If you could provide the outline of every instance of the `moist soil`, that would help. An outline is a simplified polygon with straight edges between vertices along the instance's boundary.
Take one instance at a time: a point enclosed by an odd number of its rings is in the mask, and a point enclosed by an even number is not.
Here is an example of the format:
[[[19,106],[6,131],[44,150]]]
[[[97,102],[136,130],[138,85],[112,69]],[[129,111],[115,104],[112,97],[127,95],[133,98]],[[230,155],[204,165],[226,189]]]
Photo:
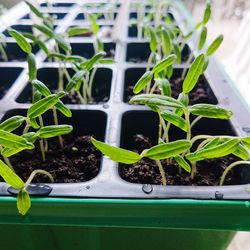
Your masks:
[[[216,104],[216,99],[206,81],[204,76],[201,76],[198,81],[195,87],[189,94],[189,100],[191,105],[201,103]],[[170,81],[172,92],[172,97],[176,99],[177,99],[179,95],[182,91],[182,87],[183,81],[180,77],[175,79],[170,79]],[[134,85],[133,87],[131,85],[126,88],[125,93],[125,101],[127,102],[134,96],[133,89]],[[156,90],[155,93],[160,94],[159,90]]]
[[[233,156],[227,156],[222,158],[207,160],[197,162],[197,173],[193,180],[190,174],[183,169],[179,173],[179,167],[177,163],[173,160],[173,164],[168,164],[166,160],[162,160],[161,162],[165,171],[167,181],[167,185],[178,185],[201,186],[218,186],[219,184],[220,178],[225,168],[233,162],[237,160],[237,158]],[[149,184],[162,184],[160,172],[154,160],[144,159],[137,163],[130,165],[121,164],[119,170],[120,176],[125,180],[132,183]],[[153,146],[150,139],[142,135],[135,135],[133,138],[133,150],[139,153],[143,150],[152,146]],[[232,170],[228,174],[224,184],[237,184],[235,175]]]
[[[84,182],[94,178],[99,172],[101,155],[99,151],[93,147],[90,140],[91,136],[85,136],[74,138],[72,136],[64,137],[64,146],[62,150],[59,145],[58,140],[54,138],[48,141],[49,145],[48,151],[46,154],[46,161],[42,161],[42,159],[38,144],[34,150],[26,150],[10,158],[12,164],[16,173],[19,175],[22,180],[26,181],[33,170],[38,169],[42,169],[47,171],[53,176],[55,183],[69,183]],[[46,176],[39,174],[31,181],[34,183],[46,183],[51,181]]]

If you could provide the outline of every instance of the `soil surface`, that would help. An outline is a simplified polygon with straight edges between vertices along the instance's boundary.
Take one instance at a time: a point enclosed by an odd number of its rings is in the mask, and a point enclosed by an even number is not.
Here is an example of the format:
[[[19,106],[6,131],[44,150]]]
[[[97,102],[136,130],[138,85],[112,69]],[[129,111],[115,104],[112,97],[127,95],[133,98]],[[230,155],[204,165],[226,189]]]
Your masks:
[[[193,90],[189,93],[189,97],[190,103],[191,105],[199,103],[217,104],[216,103],[216,99],[206,81],[204,76],[201,76],[198,82]],[[183,81],[180,77],[175,79],[170,79],[170,81],[172,92],[172,97],[176,99],[177,99],[179,95],[182,91],[182,85]],[[125,90],[125,102],[128,102],[134,95],[133,90],[133,86],[129,85]],[[154,92],[160,94],[159,89]]]
[[[55,183],[71,183],[88,181],[96,176],[99,172],[101,155],[99,151],[94,148],[90,140],[91,136],[85,136],[74,138],[70,136],[64,138],[64,147],[62,150],[59,145],[58,140],[54,138],[48,141],[49,145],[48,151],[46,154],[46,161],[43,162],[41,156],[38,144],[35,150],[26,150],[10,158],[12,164],[17,174],[18,174],[25,182],[33,170],[38,169],[42,169],[47,171],[53,176]],[[47,176],[38,174],[32,182],[35,183],[43,183],[50,182]]]
[[[192,179],[190,174],[183,169],[181,169],[181,174],[179,171],[179,167],[177,163],[173,160],[172,164],[168,164],[166,160],[162,160],[161,162],[166,173],[167,185],[180,185],[203,186],[216,186],[219,184],[220,178],[224,170],[230,163],[234,162],[237,158],[233,156],[229,156],[221,158],[201,161],[197,163],[197,175]],[[137,163],[132,165],[121,164],[119,170],[121,177],[128,182],[144,184],[162,184],[160,173],[155,161],[151,160],[145,158]],[[135,135],[133,139],[133,150],[139,153],[143,150],[152,146],[150,139],[142,135]],[[227,176],[224,184],[237,184],[235,178],[233,171],[231,171]]]

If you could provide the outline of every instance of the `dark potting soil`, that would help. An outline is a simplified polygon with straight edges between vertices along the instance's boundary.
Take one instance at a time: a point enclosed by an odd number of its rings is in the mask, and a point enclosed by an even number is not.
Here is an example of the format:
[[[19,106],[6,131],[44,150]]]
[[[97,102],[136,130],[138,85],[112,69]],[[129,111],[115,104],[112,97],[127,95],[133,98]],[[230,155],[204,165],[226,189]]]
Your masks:
[[[48,141],[49,145],[48,151],[46,154],[46,161],[42,161],[41,154],[39,150],[39,145],[33,150],[26,150],[10,158],[12,164],[16,173],[17,173],[25,182],[33,170],[40,169],[48,171],[53,176],[55,183],[67,183],[84,182],[94,178],[98,174],[100,167],[101,154],[98,150],[94,148],[90,140],[91,136],[85,136],[74,138],[69,136],[64,138],[64,146],[62,150],[59,145],[58,140],[54,138]],[[38,173],[32,182],[35,183],[43,183],[50,182],[47,176],[39,174]]]
[[[197,163],[197,173],[193,180],[190,174],[183,169],[181,169],[181,173],[179,173],[179,167],[177,163],[173,160],[173,164],[167,164],[167,160],[162,160],[161,162],[166,173],[167,185],[211,186],[215,186],[219,185],[220,178],[224,170],[228,166],[238,158],[231,156],[227,156],[221,158],[201,161]],[[125,180],[132,183],[149,184],[162,184],[162,179],[155,161],[151,160],[145,158],[137,163],[130,165],[121,164],[119,168],[119,172],[121,177]],[[142,135],[135,135],[133,139],[133,150],[139,153],[143,150],[151,147],[152,145],[150,139]],[[233,170],[227,176],[224,184],[237,184],[235,178],[236,180]]]
[[[195,104],[202,103],[216,104],[215,98],[213,94],[210,92],[212,92],[209,88],[204,76],[201,76],[198,81],[194,89],[189,93],[189,97],[190,103],[191,105]],[[183,80],[179,77],[180,78],[170,79],[170,81],[172,92],[172,97],[176,99],[177,99],[179,95],[182,91],[182,88]],[[134,96],[133,89],[134,86],[129,85],[125,90],[125,101],[128,102]],[[159,90],[156,90],[155,93],[160,94]]]

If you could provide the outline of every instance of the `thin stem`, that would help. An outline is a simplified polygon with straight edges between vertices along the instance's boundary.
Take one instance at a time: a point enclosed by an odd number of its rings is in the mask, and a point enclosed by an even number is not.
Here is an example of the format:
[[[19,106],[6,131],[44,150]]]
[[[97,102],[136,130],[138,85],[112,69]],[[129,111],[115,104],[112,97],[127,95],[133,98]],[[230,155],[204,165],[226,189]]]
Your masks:
[[[13,165],[11,163],[9,158],[5,156],[2,155],[3,159],[5,162],[9,167],[11,169],[14,171]]]
[[[84,103],[87,103],[88,99],[87,97],[88,91],[89,74],[89,71],[88,73],[87,71],[86,76],[87,77],[83,78],[82,91],[83,99],[84,97],[85,101]]]
[[[211,139],[205,139],[205,140],[201,142],[197,148],[197,150],[199,150],[207,144]]]
[[[58,118],[57,111],[55,107],[53,107],[52,111],[53,109],[53,116],[55,125],[56,125],[60,124],[58,122]],[[63,140],[62,136],[59,135],[58,137],[59,143],[61,148],[63,148],[64,144],[63,146]]]
[[[187,61],[186,62],[185,66],[182,72],[181,78],[184,79],[188,69],[188,66],[191,62],[194,56],[192,51],[191,53],[190,51],[190,54]]]
[[[192,122],[190,126],[192,128],[197,122],[203,118],[202,116],[199,116],[195,118]]]
[[[90,77],[88,87],[88,93],[89,99],[91,102],[92,98],[92,90],[94,78],[96,74],[97,71],[97,67],[95,67],[92,71]]]
[[[48,172],[44,170],[38,169],[36,170],[34,170],[29,177],[25,184],[25,186],[28,186],[32,181],[36,174],[43,174],[49,177],[50,181],[53,182],[54,182],[54,179],[52,175]]]
[[[167,180],[166,179],[165,172],[161,163],[160,160],[156,160],[156,163],[159,169],[160,174],[162,179],[162,185],[165,186],[167,185]]]
[[[191,162],[192,170],[191,175],[191,179],[195,179],[194,178],[197,173],[197,167],[196,162]]]
[[[187,121],[187,134],[186,138],[187,140],[191,140],[191,133],[190,118],[189,116],[190,114],[188,110],[185,110],[184,112],[186,123]]]
[[[82,104],[86,104],[86,100],[84,99],[79,91],[76,91],[77,94],[79,99],[80,99],[80,100]]]
[[[44,140],[42,139],[39,140],[40,149],[42,157],[42,160],[45,161],[46,160],[45,151]],[[42,128],[44,126],[42,116],[40,116],[38,117],[40,125]]]
[[[146,68],[146,71],[149,71],[152,64],[153,59],[154,55],[154,54],[155,53],[151,52],[149,57],[148,60]]]
[[[248,161],[239,161],[235,162],[229,165],[224,171],[221,177],[220,183],[221,187],[224,183],[226,177],[229,171],[233,168],[238,165],[245,164],[250,165],[250,162]]]

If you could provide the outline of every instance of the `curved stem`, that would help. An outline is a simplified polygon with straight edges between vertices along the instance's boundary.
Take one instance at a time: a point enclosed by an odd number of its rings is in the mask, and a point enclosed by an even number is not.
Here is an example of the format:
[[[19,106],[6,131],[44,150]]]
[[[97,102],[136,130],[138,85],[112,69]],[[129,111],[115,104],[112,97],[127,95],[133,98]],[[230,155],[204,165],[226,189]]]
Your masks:
[[[54,179],[52,175],[48,172],[44,170],[38,169],[36,170],[34,170],[31,174],[28,179],[25,183],[25,186],[28,186],[32,181],[36,174],[43,174],[49,177],[50,181],[53,182],[54,182]]]
[[[8,157],[2,155],[3,159],[5,162],[9,167],[11,169],[14,171],[13,165],[11,163]]]
[[[190,126],[192,128],[197,122],[203,118],[202,116],[199,116],[195,118],[192,122]]]
[[[56,125],[60,124],[58,122],[58,118],[57,111],[55,107],[52,108],[53,112],[53,116],[55,125]],[[58,136],[59,143],[61,148],[63,148],[64,144],[63,146],[63,139],[61,135]]]
[[[197,173],[197,167],[196,162],[191,162],[192,170],[191,175],[191,179],[193,179]]]
[[[160,174],[162,179],[162,185],[165,186],[167,185],[166,176],[165,177],[165,172],[161,163],[160,160],[156,160],[156,163],[159,169]]]
[[[186,62],[185,66],[182,72],[181,79],[183,80],[184,79],[188,69],[188,67],[191,62],[194,56],[192,51],[191,53],[190,51],[190,54],[187,61]]]
[[[236,166],[243,164],[245,164],[250,165],[250,162],[248,161],[239,161],[235,162],[229,165],[224,171],[221,177],[220,183],[221,187],[224,183],[226,177],[229,171]]]
[[[187,134],[186,138],[187,140],[191,140],[191,133],[190,118],[189,116],[190,114],[188,110],[185,110],[184,112],[186,123],[187,121]]]
[[[206,139],[200,143],[198,147],[197,146],[197,150],[199,150],[207,144],[211,139],[212,138],[207,138],[209,139]]]
[[[153,60],[154,54],[155,53],[151,52],[147,62],[146,71],[149,71]]]
[[[92,70],[89,80],[88,88],[88,92],[89,100],[93,99],[92,98],[92,90],[94,78],[95,76],[97,71],[97,67],[96,67]]]

